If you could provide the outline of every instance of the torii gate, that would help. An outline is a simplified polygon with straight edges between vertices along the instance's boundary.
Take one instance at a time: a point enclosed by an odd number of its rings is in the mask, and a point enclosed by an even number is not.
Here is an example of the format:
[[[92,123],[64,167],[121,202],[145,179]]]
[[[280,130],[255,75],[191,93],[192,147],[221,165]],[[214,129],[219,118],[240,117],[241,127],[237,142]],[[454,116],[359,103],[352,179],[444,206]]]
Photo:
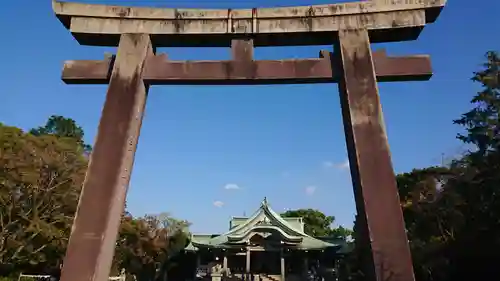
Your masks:
[[[207,10],[127,7],[60,2],[53,0],[53,9],[60,20],[81,45],[118,46],[117,56],[100,61],[66,61],[62,77],[67,84],[109,84],[96,139],[74,222],[62,273],[62,281],[106,281],[109,275],[120,220],[123,210],[149,86],[172,84],[204,85],[306,83],[339,83],[343,119],[359,223],[363,235],[372,253],[366,256],[369,266],[367,280],[414,281],[411,258],[378,94],[377,82],[427,80],[432,76],[429,56],[388,57],[383,51],[372,53],[369,42],[391,42],[417,39],[424,26],[435,21],[447,0],[377,0],[339,4],[276,8]],[[253,47],[272,46],[326,45],[335,45],[335,52],[321,51],[320,58],[310,59],[257,61],[253,59]],[[165,55],[155,55],[155,47],[231,47],[232,61],[169,61]]]

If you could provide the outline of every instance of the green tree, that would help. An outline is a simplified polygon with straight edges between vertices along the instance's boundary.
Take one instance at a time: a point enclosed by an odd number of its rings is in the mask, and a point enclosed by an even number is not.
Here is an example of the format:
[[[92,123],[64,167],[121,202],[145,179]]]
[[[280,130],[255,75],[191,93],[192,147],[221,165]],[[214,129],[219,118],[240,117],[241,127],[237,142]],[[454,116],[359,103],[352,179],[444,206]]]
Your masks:
[[[457,170],[444,167],[431,167],[423,169],[416,169],[410,172],[397,175],[397,180],[401,203],[414,264],[415,275],[418,280],[444,280],[448,270],[449,258],[445,253],[450,244],[455,240],[455,236],[464,223],[462,214],[457,208],[461,201],[449,184],[456,176]]]
[[[8,273],[13,274],[20,271],[43,271],[48,268],[56,266],[64,252],[71,227],[72,219],[77,205],[80,189],[86,169],[87,161],[76,147],[74,142],[63,141],[52,135],[45,135],[35,136],[31,134],[27,134],[16,127],[0,126],[0,196],[0,271],[0,275]]]
[[[124,216],[121,226],[115,256],[115,262],[118,268],[126,268],[129,273],[135,275],[138,281],[165,280],[167,271],[169,267],[169,260],[187,245],[189,235],[187,231],[189,223],[185,221],[175,219],[165,213],[158,215],[150,215],[139,218],[134,218],[129,215]]]
[[[500,60],[497,52],[487,52],[486,57],[486,62],[483,69],[474,73],[472,80],[481,84],[482,90],[475,95],[471,102],[475,108],[462,115],[461,119],[454,121],[466,129],[466,134],[458,135],[459,139],[474,146],[473,150],[462,159],[456,161],[452,164],[459,172],[457,176],[450,180],[450,188],[461,198],[462,202],[457,208],[463,216],[464,224],[458,233],[449,250],[450,262],[453,266],[450,272],[451,278],[465,277],[477,279],[485,278],[489,275],[500,274],[497,263],[500,258],[500,154],[499,148],[500,142],[500,121],[499,117],[500,105]],[[468,265],[475,264],[473,269]]]
[[[28,134],[17,128],[0,125],[0,192],[0,276],[11,275],[16,276],[20,272],[38,274],[47,273],[58,267],[64,256],[87,165],[87,158],[84,152],[83,131],[73,120],[59,116],[52,116],[44,127],[35,128]],[[113,267],[113,274],[117,274],[123,268],[135,275],[141,280],[162,280],[171,264],[169,259],[186,246],[189,238],[188,229],[190,224],[186,221],[176,219],[165,213],[159,215],[135,218],[126,211],[122,220]]]
[[[48,120],[45,125],[37,128],[31,129],[30,133],[36,136],[45,135],[53,135],[63,139],[70,139],[74,141],[84,149],[87,153],[91,151],[91,145],[85,144],[84,137],[84,132],[83,128],[76,123],[75,120],[61,116],[56,115],[52,115]]]
[[[471,101],[474,106],[473,109],[463,114],[460,119],[455,120],[454,123],[461,125],[466,128],[466,134],[459,134],[458,138],[466,143],[472,144],[477,148],[477,152],[482,155],[492,150],[498,150],[500,143],[500,118],[499,114],[500,110],[500,59],[498,53],[490,51],[486,55],[486,63],[484,63],[484,69],[473,74],[472,81],[482,84],[482,90],[475,95]]]
[[[500,257],[500,184],[499,121],[500,98],[499,85],[499,58],[495,52],[487,52],[483,70],[474,73],[472,80],[482,85],[482,90],[475,95],[471,101],[474,107],[453,122],[465,127],[465,133],[456,137],[462,141],[472,146],[471,151],[458,160],[453,161],[449,167],[433,167],[414,171],[396,176],[412,253],[417,280],[454,280],[459,278],[479,280],[500,273],[497,264]]]
[[[327,216],[322,212],[318,210],[312,209],[298,209],[296,210],[289,210],[281,214],[282,217],[302,217],[304,224],[304,232],[309,235],[314,236],[335,236],[339,238],[346,239],[351,235],[351,230],[342,227],[336,228],[331,228],[335,220],[335,216]]]

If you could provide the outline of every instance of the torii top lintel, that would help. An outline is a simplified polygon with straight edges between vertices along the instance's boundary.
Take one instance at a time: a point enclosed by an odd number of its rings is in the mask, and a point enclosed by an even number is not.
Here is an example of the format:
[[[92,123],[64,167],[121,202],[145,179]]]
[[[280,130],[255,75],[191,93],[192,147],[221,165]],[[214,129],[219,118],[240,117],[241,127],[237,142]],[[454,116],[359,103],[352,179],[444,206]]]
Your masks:
[[[53,1],[53,10],[61,21],[71,32],[81,45],[117,46],[120,33],[150,33],[155,47],[229,47],[232,39],[251,35],[256,46],[326,45],[334,43],[336,31],[342,29],[365,28],[369,30],[371,42],[386,42],[412,40],[417,38],[425,25],[434,22],[447,0],[376,0],[336,4],[289,7],[242,9],[186,9],[131,7]]]

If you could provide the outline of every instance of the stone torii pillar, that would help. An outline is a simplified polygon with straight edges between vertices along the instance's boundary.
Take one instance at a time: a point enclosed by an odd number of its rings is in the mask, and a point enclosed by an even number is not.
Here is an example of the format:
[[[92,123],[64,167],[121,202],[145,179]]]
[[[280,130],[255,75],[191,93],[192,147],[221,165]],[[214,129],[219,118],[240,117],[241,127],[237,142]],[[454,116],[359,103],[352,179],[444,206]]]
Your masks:
[[[149,85],[183,84],[192,85],[204,85],[310,83],[339,83],[343,119],[360,228],[369,248],[367,280],[413,281],[414,277],[410,253],[392,165],[378,92],[377,82],[426,80],[432,76],[429,56],[388,57],[384,52],[371,52],[370,43],[415,40],[427,23],[435,22],[446,0],[378,0],[349,3],[280,8],[207,10],[127,7],[53,1],[53,8],[59,19],[80,44],[98,46],[119,46],[116,58],[99,61],[69,61],[65,63],[62,79],[68,84],[109,84],[98,132],[74,222],[61,277],[61,281],[106,281],[109,275],[119,223],[122,214]],[[278,46],[323,45],[336,45],[334,53],[322,52],[320,58],[292,60],[253,60],[253,46]],[[155,55],[154,47],[232,47],[231,61],[169,61],[165,55]]]
[[[128,34],[122,36],[113,68],[98,131],[76,213],[62,272],[62,278],[83,280],[108,280],[109,274],[114,253],[119,226],[124,209],[125,201],[138,140],[149,86],[143,83],[144,63],[147,57],[153,55],[153,49],[148,35],[140,34]]]

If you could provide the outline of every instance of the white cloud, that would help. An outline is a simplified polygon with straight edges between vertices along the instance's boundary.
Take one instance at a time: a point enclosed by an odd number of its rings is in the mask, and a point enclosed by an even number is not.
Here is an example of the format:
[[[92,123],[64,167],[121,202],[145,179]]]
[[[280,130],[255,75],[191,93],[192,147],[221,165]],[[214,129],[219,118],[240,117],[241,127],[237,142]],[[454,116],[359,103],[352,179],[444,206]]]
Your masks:
[[[224,202],[220,201],[214,201],[213,204],[214,206],[219,208],[223,206],[224,204]]]
[[[350,165],[349,161],[347,158],[345,161],[341,163],[336,165],[337,168],[343,170],[349,169]]]
[[[306,194],[310,196],[314,194],[317,188],[315,187],[317,186],[307,186],[305,189]]]
[[[224,189],[229,190],[237,190],[241,188],[241,187],[236,184],[230,183],[228,185],[227,183],[224,187]]]
[[[323,167],[326,168],[332,168],[334,165],[334,163],[330,161],[324,161],[323,163]]]
[[[334,168],[340,170],[345,170],[349,169],[349,161],[347,158],[344,162],[335,164],[331,161],[324,161],[323,163],[323,167],[327,169],[329,169]]]

